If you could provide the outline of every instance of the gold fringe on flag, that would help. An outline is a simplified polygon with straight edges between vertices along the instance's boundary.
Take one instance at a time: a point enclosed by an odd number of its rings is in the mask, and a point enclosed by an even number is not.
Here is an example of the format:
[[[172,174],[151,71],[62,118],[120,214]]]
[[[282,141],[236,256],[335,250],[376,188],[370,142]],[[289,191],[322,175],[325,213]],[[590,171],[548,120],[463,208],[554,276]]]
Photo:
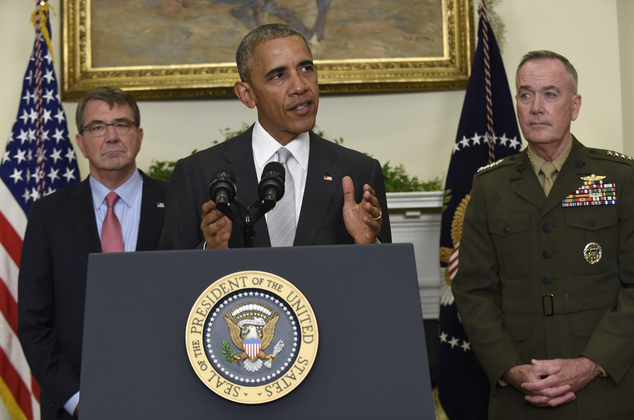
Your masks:
[[[36,16],[39,9],[40,17],[40,30],[45,41],[47,45],[49,51],[54,63],[54,57],[53,50],[51,42],[50,34],[46,24],[48,20],[49,14],[52,10],[54,16],[56,16],[55,10],[49,3],[45,1],[40,1],[40,7],[32,12],[31,17],[31,22],[34,27],[36,24]]]

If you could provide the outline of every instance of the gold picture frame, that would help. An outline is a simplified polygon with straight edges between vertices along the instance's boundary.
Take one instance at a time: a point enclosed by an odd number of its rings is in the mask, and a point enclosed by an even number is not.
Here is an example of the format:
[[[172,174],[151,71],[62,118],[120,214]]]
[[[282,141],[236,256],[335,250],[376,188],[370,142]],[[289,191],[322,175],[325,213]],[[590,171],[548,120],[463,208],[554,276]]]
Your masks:
[[[79,100],[87,90],[102,86],[116,86],[133,93],[137,99],[154,99],[233,96],[233,85],[239,78],[233,58],[225,52],[217,54],[219,61],[175,64],[168,62],[152,62],[158,55],[156,39],[173,41],[172,54],[162,54],[168,60],[178,61],[184,46],[178,43],[178,35],[185,31],[189,40],[202,33],[208,36],[213,32],[215,42],[232,51],[249,28],[233,18],[239,5],[249,2],[238,0],[131,0],[106,4],[105,0],[62,0],[62,100]],[[384,10],[375,22],[350,22],[362,12],[358,11],[328,10],[335,17],[330,20],[344,33],[328,38],[339,42],[330,51],[345,54],[357,47],[382,58],[365,58],[330,57],[326,48],[322,57],[313,48],[321,93],[364,93],[464,89],[469,77],[474,48],[473,11],[471,0],[362,0],[369,10],[373,5],[393,8],[402,15],[399,19],[387,17]],[[393,45],[380,45],[376,40],[366,46],[361,45],[365,37],[345,34],[363,33],[379,34],[396,33],[399,49]],[[401,21],[426,22],[425,17],[416,16],[416,11],[425,8],[425,16],[434,15],[433,24],[424,24],[429,35],[413,33],[407,35],[407,30],[418,30],[418,26],[396,27]],[[280,3],[299,4],[314,16],[317,6],[313,2],[293,0],[270,0],[264,3]],[[183,13],[196,14],[186,28],[176,28],[179,19],[173,17]],[[408,53],[416,46],[435,43],[437,51]],[[131,7],[147,7],[147,13],[134,13],[120,8]],[[167,24],[157,24],[155,20],[144,29],[143,20],[152,16]],[[213,50],[207,39],[199,50]],[[233,39],[224,40],[219,32],[233,34]],[[337,4],[338,9],[354,3],[349,0]],[[164,36],[165,26],[170,26],[170,36]],[[230,28],[219,28],[219,22],[226,22]],[[210,22],[215,12],[219,14],[218,21]],[[200,15],[203,8],[214,12]],[[202,23],[200,17],[210,17]],[[207,29],[207,25],[212,25],[213,31]],[[398,56],[388,56],[396,51]],[[339,16],[341,24],[335,20]]]

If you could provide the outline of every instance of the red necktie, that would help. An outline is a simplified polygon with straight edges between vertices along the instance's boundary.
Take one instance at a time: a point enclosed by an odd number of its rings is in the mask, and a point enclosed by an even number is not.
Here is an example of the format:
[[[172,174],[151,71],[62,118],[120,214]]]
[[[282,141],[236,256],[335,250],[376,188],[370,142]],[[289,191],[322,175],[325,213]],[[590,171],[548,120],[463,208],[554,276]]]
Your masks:
[[[124,248],[121,227],[118,219],[114,212],[114,205],[119,198],[119,196],[114,192],[110,192],[106,198],[108,208],[106,216],[103,222],[101,240],[102,252],[124,252]]]

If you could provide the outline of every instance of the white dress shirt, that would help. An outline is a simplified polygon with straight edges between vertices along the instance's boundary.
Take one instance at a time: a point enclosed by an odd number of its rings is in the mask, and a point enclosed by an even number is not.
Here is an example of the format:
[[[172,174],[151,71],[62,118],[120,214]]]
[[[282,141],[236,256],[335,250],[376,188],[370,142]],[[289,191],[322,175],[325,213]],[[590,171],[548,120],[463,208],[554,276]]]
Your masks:
[[[293,159],[289,159],[287,163],[288,169],[291,173],[294,182],[296,203],[296,224],[299,219],[305,188],[310,148],[310,143],[309,132],[298,134],[298,137],[285,146],[293,154]],[[252,145],[254,161],[258,181],[260,180],[265,166],[270,162],[278,160],[275,154],[281,146],[257,121],[253,130],[252,141]],[[265,216],[268,218],[268,212]]]

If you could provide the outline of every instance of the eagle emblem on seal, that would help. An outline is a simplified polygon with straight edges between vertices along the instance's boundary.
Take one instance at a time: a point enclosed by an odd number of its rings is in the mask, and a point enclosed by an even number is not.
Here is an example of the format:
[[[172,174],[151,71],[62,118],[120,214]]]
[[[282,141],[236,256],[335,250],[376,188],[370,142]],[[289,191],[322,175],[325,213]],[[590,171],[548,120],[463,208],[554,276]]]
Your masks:
[[[244,303],[233,308],[225,315],[224,319],[227,324],[231,340],[236,348],[242,352],[240,354],[231,348],[227,339],[223,340],[222,352],[228,362],[235,362],[239,366],[243,363],[245,369],[250,372],[258,372],[264,364],[270,369],[277,354],[282,350],[284,343],[280,339],[270,354],[265,353],[274,339],[276,326],[280,316],[268,306],[258,303]]]

